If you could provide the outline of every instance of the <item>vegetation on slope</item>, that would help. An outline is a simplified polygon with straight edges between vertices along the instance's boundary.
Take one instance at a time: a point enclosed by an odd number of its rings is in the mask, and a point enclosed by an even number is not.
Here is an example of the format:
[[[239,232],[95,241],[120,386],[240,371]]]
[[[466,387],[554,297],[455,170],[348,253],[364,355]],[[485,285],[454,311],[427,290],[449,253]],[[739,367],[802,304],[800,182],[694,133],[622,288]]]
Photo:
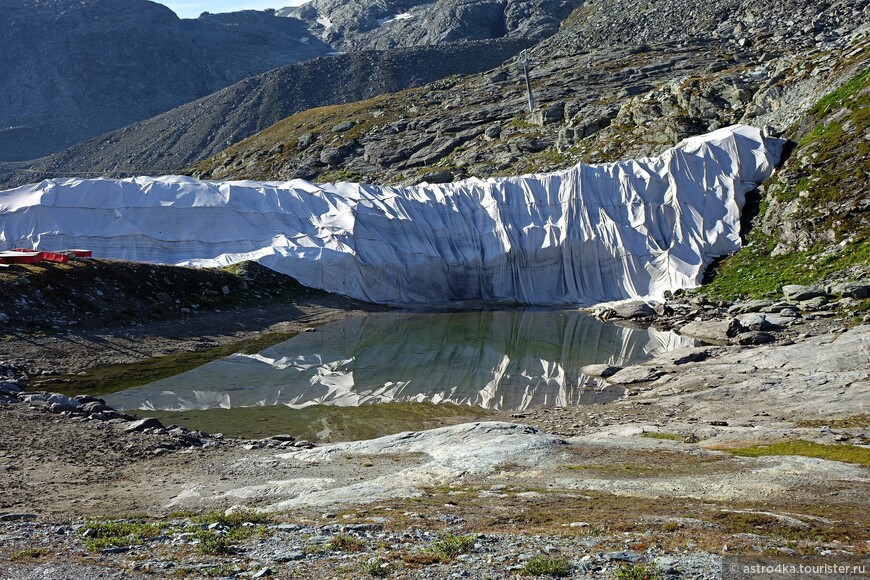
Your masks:
[[[793,127],[788,136],[798,144],[779,173],[766,185],[758,216],[743,249],[723,261],[715,270],[715,277],[706,290],[717,298],[756,297],[776,295],[784,284],[813,284],[841,275],[848,277],[865,275],[870,261],[870,145],[867,137],[870,132],[870,68],[865,68],[842,86],[820,99],[800,126]]]

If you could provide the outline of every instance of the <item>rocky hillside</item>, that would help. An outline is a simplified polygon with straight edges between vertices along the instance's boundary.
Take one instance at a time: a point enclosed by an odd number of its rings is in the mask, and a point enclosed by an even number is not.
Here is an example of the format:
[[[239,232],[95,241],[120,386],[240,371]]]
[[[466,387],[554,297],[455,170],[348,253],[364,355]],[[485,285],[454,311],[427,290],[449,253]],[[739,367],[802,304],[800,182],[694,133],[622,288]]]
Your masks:
[[[746,212],[760,211],[765,241],[749,243],[749,251],[795,257],[795,251],[811,262],[834,247],[853,248],[826,268],[779,268],[788,273],[752,288],[738,282],[730,289],[720,283],[721,293],[757,293],[776,291],[778,282],[818,280],[837,268],[866,262],[867,186],[864,72],[870,62],[867,1],[818,4],[797,0],[774,2],[761,7],[739,0],[705,4],[652,2],[639,12],[630,1],[591,2],[576,10],[557,33],[530,50],[537,64],[531,75],[538,109],[528,114],[523,78],[515,60],[482,75],[438,81],[424,87],[348,105],[316,109],[297,114],[195,166],[191,174],[207,178],[350,180],[386,182],[438,181],[556,169],[580,161],[601,162],[656,153],[686,137],[737,122],[767,126],[797,143],[796,154],[771,186],[765,203]]]
[[[104,175],[119,176],[173,173],[255,133],[294,113],[318,106],[350,102],[425,84],[451,75],[476,73],[495,67],[528,45],[524,39],[501,39],[385,51],[365,51],[321,58],[285,66],[244,80],[208,96],[148,119],[88,140],[50,156],[0,174],[0,188],[11,187],[51,177]]]
[[[145,0],[0,0],[0,46],[4,47],[0,65],[0,87],[4,103],[0,111],[0,161],[32,159],[59,150],[87,138],[157,114],[210,93],[239,80],[285,64],[328,54],[332,49],[310,33],[304,23],[296,19],[275,17],[274,13],[249,11],[230,14],[206,15],[194,20],[181,20],[167,7]]]
[[[306,22],[314,34],[327,43],[342,50],[379,49],[433,45],[460,41],[494,39],[506,37],[539,40],[554,33],[561,23],[583,0],[376,0],[314,0],[299,7],[281,9],[276,13],[298,18]]]

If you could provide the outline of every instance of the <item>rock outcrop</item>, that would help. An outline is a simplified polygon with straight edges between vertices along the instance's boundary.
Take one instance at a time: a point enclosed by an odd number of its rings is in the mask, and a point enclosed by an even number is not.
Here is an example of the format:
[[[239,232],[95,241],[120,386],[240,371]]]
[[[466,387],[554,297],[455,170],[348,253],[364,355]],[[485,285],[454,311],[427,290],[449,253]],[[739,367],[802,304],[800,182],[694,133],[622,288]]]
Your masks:
[[[305,21],[313,32],[325,42],[341,50],[380,49],[434,45],[452,42],[503,38],[507,37],[539,40],[554,33],[565,18],[582,2],[577,0],[385,0],[374,2],[367,0],[314,0],[301,6],[281,9],[276,14],[295,17]]]

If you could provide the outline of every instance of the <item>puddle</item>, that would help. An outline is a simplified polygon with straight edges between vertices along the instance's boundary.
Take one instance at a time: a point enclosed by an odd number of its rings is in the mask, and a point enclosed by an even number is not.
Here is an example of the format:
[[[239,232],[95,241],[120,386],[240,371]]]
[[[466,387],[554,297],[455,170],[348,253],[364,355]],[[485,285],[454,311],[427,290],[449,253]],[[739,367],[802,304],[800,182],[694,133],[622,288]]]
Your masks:
[[[625,364],[696,343],[675,333],[608,325],[577,311],[530,310],[417,313],[377,313],[332,323],[272,346],[255,354],[234,354],[172,377],[105,396],[108,405],[161,417],[165,421],[229,435],[254,437],[283,431],[320,441],[363,438],[457,420],[472,420],[491,410],[522,410],[541,405],[568,406],[610,402],[624,396],[624,390],[580,373],[582,366],[595,363]]]

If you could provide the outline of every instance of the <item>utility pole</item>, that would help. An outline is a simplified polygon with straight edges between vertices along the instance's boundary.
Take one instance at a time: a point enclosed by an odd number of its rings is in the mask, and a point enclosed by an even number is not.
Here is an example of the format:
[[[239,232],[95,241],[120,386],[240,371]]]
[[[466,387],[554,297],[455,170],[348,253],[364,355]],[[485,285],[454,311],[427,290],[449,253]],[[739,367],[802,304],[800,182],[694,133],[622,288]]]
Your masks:
[[[530,60],[527,53],[527,50],[523,50],[520,55],[520,63],[523,67],[528,95],[528,100],[529,112],[533,112],[536,107],[530,79],[530,70],[536,63]]]

